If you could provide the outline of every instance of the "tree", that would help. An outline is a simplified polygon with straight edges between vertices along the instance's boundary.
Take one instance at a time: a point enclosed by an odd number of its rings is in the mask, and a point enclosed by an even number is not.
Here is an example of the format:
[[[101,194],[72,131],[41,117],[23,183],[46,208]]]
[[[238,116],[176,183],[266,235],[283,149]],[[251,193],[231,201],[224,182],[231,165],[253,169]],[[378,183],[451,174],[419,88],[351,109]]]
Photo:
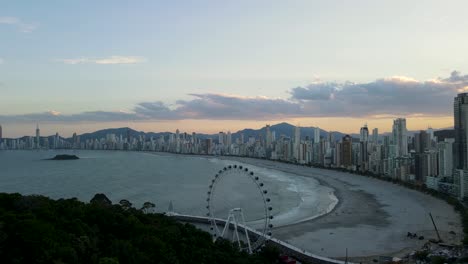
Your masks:
[[[107,198],[108,197],[104,194],[100,193],[96,194],[95,194],[93,198],[90,201],[90,203],[95,204],[106,206],[111,206],[112,204],[111,200]]]
[[[119,203],[124,210],[127,210],[131,208],[132,207],[132,203],[129,201],[125,199],[121,199]]]
[[[147,214],[148,213],[152,213],[154,212],[155,204],[150,202],[145,202],[143,205],[143,207],[141,209],[143,212]]]

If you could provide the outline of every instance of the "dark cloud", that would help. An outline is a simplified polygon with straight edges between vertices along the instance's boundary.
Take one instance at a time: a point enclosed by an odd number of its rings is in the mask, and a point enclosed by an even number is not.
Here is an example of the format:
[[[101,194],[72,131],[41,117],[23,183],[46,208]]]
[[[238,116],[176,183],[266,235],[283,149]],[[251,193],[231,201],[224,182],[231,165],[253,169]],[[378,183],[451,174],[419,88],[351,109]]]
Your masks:
[[[177,111],[179,118],[186,119],[225,119],[236,120],[243,119],[266,120],[280,119],[286,117],[304,116],[304,113],[301,104],[284,99],[280,99],[261,97],[244,97],[228,95],[212,94],[190,94],[197,99],[186,101],[178,101],[178,105]]]
[[[456,71],[452,71],[451,74],[451,75],[449,78],[443,79],[443,81],[453,83],[464,83],[466,86],[468,83],[468,75],[460,75],[460,72]]]
[[[287,99],[262,97],[246,97],[233,95],[213,94],[189,94],[194,98],[190,100],[179,100],[172,108],[160,101],[152,102],[144,102],[137,104],[131,112],[92,111],[69,115],[64,115],[53,111],[21,115],[0,115],[0,122],[93,122],[163,120],[203,119],[222,120],[278,120],[296,117],[368,117],[384,115],[389,116],[404,116],[418,114],[433,116],[451,116],[453,99],[458,92],[468,90],[468,75],[462,75],[455,70],[448,78],[440,78],[423,82],[403,77],[396,77],[381,79],[369,83],[334,82],[324,83],[316,82],[304,87],[297,87],[290,90],[291,97]]]
[[[317,82],[304,87],[299,87],[293,88],[290,92],[293,98],[303,100],[329,100],[333,98],[334,93],[341,89],[345,86],[352,84],[350,83],[346,83],[342,84],[334,82],[330,83],[325,83]]]
[[[157,101],[155,102],[143,102],[138,104],[134,109],[135,114],[140,118],[143,119],[178,119],[175,111],[173,111],[161,101]]]
[[[451,105],[456,94],[463,89],[468,86],[468,75],[462,76],[457,72],[453,72],[450,78],[444,79],[438,79],[422,82],[403,77],[396,77],[381,79],[367,83],[317,83],[304,87],[298,87],[291,90],[291,99],[301,102],[307,110],[313,116],[334,116],[347,117],[386,115],[409,115],[413,114],[434,115],[450,115],[452,111]]]

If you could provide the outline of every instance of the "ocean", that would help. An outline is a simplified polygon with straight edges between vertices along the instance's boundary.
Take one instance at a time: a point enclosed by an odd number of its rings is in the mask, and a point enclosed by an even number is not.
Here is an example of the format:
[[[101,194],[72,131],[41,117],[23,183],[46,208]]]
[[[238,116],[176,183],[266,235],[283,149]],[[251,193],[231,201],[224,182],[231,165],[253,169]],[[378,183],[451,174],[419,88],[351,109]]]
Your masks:
[[[174,211],[182,214],[203,215],[207,213],[206,205],[207,193],[212,180],[218,171],[229,165],[242,165],[255,173],[271,201],[268,205],[273,207],[274,225],[279,226],[292,224],[311,219],[331,211],[338,201],[330,187],[320,185],[315,179],[212,157],[173,155],[175,154],[114,151],[86,151],[82,150],[42,151],[0,151],[0,192],[43,195],[54,199],[75,197],[82,201],[88,202],[96,193],[103,193],[116,204],[122,199],[128,199],[136,208],[140,208],[145,201],[155,202],[157,212],[166,212],[171,201]],[[223,177],[217,182],[213,197],[212,211],[216,217],[227,218],[228,211],[233,208],[242,208],[248,223],[254,224],[264,217],[264,205],[260,191],[252,179],[239,170]],[[58,154],[74,154],[80,157],[80,160],[60,161],[45,160]]]

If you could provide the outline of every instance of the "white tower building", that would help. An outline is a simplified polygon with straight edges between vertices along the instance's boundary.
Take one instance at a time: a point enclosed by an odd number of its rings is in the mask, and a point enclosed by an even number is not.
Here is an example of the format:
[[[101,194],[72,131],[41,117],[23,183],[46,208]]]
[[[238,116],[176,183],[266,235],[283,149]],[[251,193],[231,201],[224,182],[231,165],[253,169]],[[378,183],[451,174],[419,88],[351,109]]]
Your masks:
[[[315,127],[314,130],[314,137],[313,142],[316,144],[320,143],[320,129],[319,127]]]

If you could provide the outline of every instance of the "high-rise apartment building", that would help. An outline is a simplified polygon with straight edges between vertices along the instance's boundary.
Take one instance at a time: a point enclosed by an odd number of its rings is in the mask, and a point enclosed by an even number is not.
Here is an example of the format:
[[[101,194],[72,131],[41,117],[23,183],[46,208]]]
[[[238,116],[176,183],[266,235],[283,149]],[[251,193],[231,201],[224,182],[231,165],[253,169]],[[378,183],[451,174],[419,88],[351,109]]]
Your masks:
[[[317,144],[320,142],[320,129],[319,127],[315,127],[314,130],[314,137],[313,141],[314,140],[313,142]]]
[[[300,128],[299,126],[295,126],[294,128],[294,132],[293,149],[293,157],[297,160],[299,160],[299,156],[300,140]]]
[[[425,153],[423,152],[430,149],[430,136],[426,131],[422,130],[418,133],[415,133],[414,136],[414,148],[417,154],[418,153]]]
[[[468,105],[468,93],[460,93],[454,99],[454,119],[455,141],[455,159],[454,157],[455,164],[455,168],[460,169],[468,169],[467,154],[467,131]]]
[[[40,147],[40,130],[38,125],[37,123],[36,132],[36,140],[35,144],[37,149],[41,148]]]
[[[361,126],[360,133],[360,142],[368,142],[369,131],[366,123],[362,128]]]
[[[343,137],[341,144],[341,163],[345,168],[350,166],[354,163],[352,163],[353,159],[352,158],[353,154],[352,147],[352,140],[351,136],[347,135]]]
[[[367,125],[364,125],[360,130],[359,154],[359,167],[361,171],[366,171],[368,168],[368,145],[369,131]]]
[[[224,137],[224,131],[223,133],[222,131],[218,133],[218,144],[223,144],[223,145],[225,144],[224,139],[225,135]]]
[[[372,131],[372,142],[375,144],[379,143],[378,142],[378,128],[374,128]]]
[[[232,136],[230,131],[228,131],[226,137],[226,144],[229,148],[231,146],[232,142]]]
[[[449,177],[452,175],[453,171],[453,149],[454,139],[448,138],[446,138],[443,142],[439,142],[437,148],[439,153],[439,157],[438,161],[439,165],[439,175],[443,177]]]
[[[407,156],[408,154],[408,140],[407,136],[406,119],[404,118],[398,118],[394,120],[393,125],[392,133],[393,139],[393,145],[395,145],[396,151],[396,155],[399,157]]]
[[[272,134],[270,129],[270,125],[266,125],[266,146],[268,149],[271,145],[273,140],[272,138]]]

